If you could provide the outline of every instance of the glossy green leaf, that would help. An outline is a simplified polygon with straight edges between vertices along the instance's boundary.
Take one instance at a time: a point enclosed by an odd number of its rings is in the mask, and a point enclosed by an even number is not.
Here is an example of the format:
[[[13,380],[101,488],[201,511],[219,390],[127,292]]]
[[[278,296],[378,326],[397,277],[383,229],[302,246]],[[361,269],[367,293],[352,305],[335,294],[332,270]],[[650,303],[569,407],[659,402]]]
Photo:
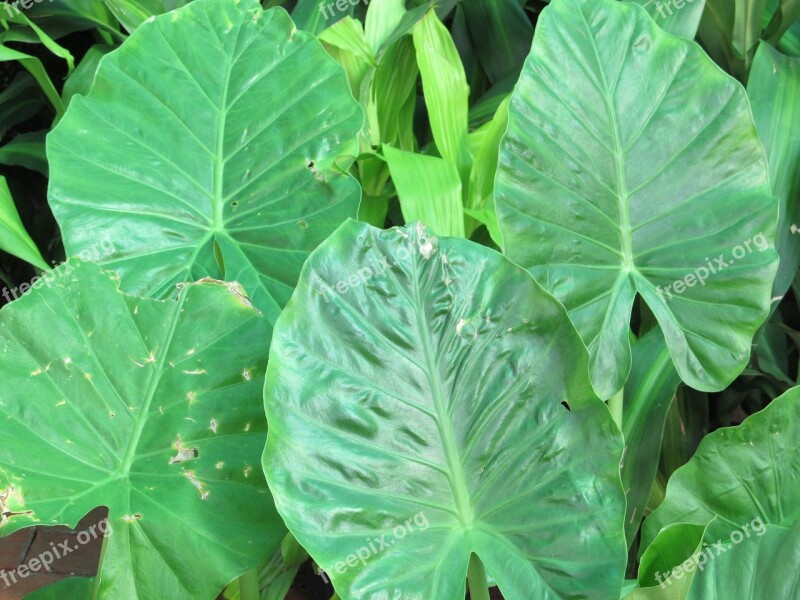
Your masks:
[[[712,541],[729,536],[731,532],[758,518],[764,523],[789,527],[800,519],[800,447],[797,442],[800,435],[800,388],[794,388],[762,410],[746,419],[740,426],[720,429],[705,437],[691,460],[670,477],[664,502],[645,521],[642,532],[644,547],[667,525],[678,522],[704,525],[712,521],[705,538]]]
[[[605,406],[593,395],[588,378],[586,351],[561,306],[524,271],[494,251],[460,238],[433,238],[421,224],[383,231],[351,221],[345,224],[309,258],[295,294],[276,325],[264,394],[270,427],[263,465],[279,510],[292,532],[331,578],[340,596],[346,600],[463,598],[469,557],[475,552],[508,600],[615,597],[621,587],[626,554],[623,527],[624,501],[618,470],[622,442]]]
[[[113,238],[116,250],[104,263],[120,273],[125,290],[155,297],[169,296],[177,283],[207,276],[240,282],[272,323],[289,297],[307,254],[346,218],[357,214],[360,191],[353,178],[329,169],[340,152],[356,154],[355,141],[364,117],[348,88],[344,73],[311,35],[298,31],[281,8],[263,11],[256,0],[196,0],[184,8],[161,16],[140,26],[122,47],[102,60],[89,96],[73,98],[67,115],[47,140],[51,170],[50,203],[61,227],[68,254],[75,255],[102,236]]]
[[[726,387],[746,366],[753,334],[767,316],[777,259],[773,244],[778,207],[770,192],[767,166],[743,88],[714,65],[696,44],[662,32],[640,6],[607,0],[554,0],[540,16],[531,54],[513,96],[509,113],[509,129],[501,147],[496,187],[496,208],[507,255],[530,270],[546,289],[564,303],[590,351],[592,380],[601,397],[608,398],[622,387],[630,368],[629,322],[634,298],[638,292],[658,319],[680,377],[695,389],[714,391]]]
[[[773,299],[777,300],[787,292],[800,263],[800,135],[796,132],[800,131],[800,58],[787,57],[765,42],[760,44],[755,56],[747,87],[758,133],[767,153],[773,192],[780,200],[780,217],[777,231],[776,248],[781,258],[772,292]]]
[[[36,245],[30,237],[21,221],[5,177],[0,176],[0,249],[16,256],[41,269],[47,270],[49,267],[39,251]]]
[[[285,531],[276,513],[258,462],[267,431],[260,397],[270,328],[235,285],[209,281],[184,286],[177,301],[147,300],[121,295],[114,280],[93,264],[69,262],[37,282],[36,289],[0,310],[0,373],[4,382],[0,395],[3,443],[0,447],[1,534],[38,524],[62,524],[72,527],[95,506],[108,506],[110,533],[105,541],[97,594],[99,599],[213,599],[228,581],[260,564],[278,545]]]
[[[671,360],[661,330],[656,327],[634,344],[632,352],[632,369],[624,389],[623,427],[626,449],[622,467],[622,479],[627,498],[626,535],[629,546],[635,540],[656,475],[666,417],[680,380]]]
[[[464,220],[464,212],[462,202],[462,187],[458,172],[454,165],[440,158],[395,149],[384,145],[383,150],[397,191],[404,219],[408,223],[420,220],[430,225],[435,232],[445,236],[465,237]]]
[[[694,39],[699,26],[706,2],[702,0],[631,0],[637,4],[643,6],[660,27],[668,32],[690,40]]]

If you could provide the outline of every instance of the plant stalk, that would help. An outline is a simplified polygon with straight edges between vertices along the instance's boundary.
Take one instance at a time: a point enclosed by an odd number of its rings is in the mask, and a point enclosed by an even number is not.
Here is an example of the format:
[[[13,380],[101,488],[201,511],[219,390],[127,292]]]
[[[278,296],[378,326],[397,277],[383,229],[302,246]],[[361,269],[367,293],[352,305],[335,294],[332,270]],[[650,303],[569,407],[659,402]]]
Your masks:
[[[484,567],[481,561],[477,555],[473,553],[470,557],[468,572],[468,585],[470,596],[470,600],[490,600],[487,580]]]
[[[617,425],[620,431],[623,431],[623,409],[624,389],[622,389],[608,400],[608,407],[614,421]]]
[[[240,599],[243,600],[260,600],[259,580],[258,571],[254,569],[245,573],[239,577]]]

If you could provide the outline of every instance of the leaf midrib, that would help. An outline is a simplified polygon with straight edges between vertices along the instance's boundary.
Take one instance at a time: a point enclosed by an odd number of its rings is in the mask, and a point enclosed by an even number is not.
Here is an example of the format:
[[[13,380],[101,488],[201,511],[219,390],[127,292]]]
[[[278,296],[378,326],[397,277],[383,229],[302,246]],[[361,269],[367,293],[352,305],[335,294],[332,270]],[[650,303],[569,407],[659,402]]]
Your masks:
[[[152,374],[141,410],[140,420],[136,421],[130,440],[118,472],[121,477],[128,477],[142,435],[150,414],[150,407],[155,396],[166,362],[166,358],[188,295],[187,289],[180,296],[174,308],[173,317],[166,334],[159,347],[159,352],[161,356],[153,369]]]
[[[579,10],[581,17],[587,29],[587,38],[590,42],[596,59],[603,88],[603,100],[609,120],[613,137],[614,147],[613,157],[615,164],[617,183],[617,193],[620,217],[620,233],[623,267],[625,274],[636,270],[634,265],[632,243],[632,232],[630,212],[630,200],[628,192],[623,160],[624,154],[620,133],[618,117],[612,103],[613,91],[610,87],[599,50],[595,42],[594,33],[589,24],[583,10]]]
[[[422,349],[425,357],[426,369],[426,375],[431,393],[437,418],[435,420],[441,439],[449,474],[448,479],[456,506],[456,512],[460,522],[466,527],[471,526],[474,520],[474,515],[469,499],[463,468],[457,446],[454,432],[445,400],[443,387],[430,342],[431,339],[419,287],[419,273],[417,260],[414,260],[414,305]]]

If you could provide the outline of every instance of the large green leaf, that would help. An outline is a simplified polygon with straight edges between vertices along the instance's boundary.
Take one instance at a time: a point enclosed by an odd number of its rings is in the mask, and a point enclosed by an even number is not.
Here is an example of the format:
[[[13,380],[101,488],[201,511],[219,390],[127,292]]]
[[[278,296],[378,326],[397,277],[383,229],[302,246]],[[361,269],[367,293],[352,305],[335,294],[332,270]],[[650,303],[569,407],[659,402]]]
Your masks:
[[[763,523],[789,527],[800,519],[800,388],[794,388],[748,419],[739,426],[720,429],[705,437],[691,460],[670,477],[664,502],[646,520],[643,527],[642,541],[644,547],[667,525],[680,522],[704,525],[712,521],[705,537],[712,541],[729,536],[730,532],[759,517]]]
[[[431,237],[421,224],[385,231],[348,221],[309,258],[295,294],[278,322],[271,350],[265,395],[270,429],[263,463],[278,508],[292,532],[329,575],[342,598],[350,599],[404,598],[420,600],[462,598],[470,553],[477,554],[508,600],[618,597],[625,562],[624,501],[619,477],[620,437],[606,408],[594,396],[588,378],[586,351],[561,306],[524,271],[494,251],[463,239]]]
[[[529,269],[541,284],[563,302],[590,350],[592,379],[600,396],[607,398],[622,387],[630,367],[629,322],[634,295],[641,294],[662,327],[672,359],[682,379],[696,389],[711,391],[725,388],[746,366],[753,334],[769,312],[770,289],[777,262],[772,244],[778,213],[777,201],[770,192],[767,166],[743,88],[712,63],[696,44],[664,33],[638,5],[608,0],[555,0],[541,14],[531,54],[510,103],[508,131],[501,147],[496,204],[505,250],[511,259]]]
[[[146,300],[120,294],[113,279],[93,265],[68,263],[38,282],[34,290],[0,311],[0,430],[3,442],[0,448],[0,534],[39,524],[74,525],[95,506],[108,506],[111,534],[105,539],[97,597],[111,599],[213,599],[227,582],[264,561],[285,535],[258,463],[267,428],[260,397],[270,329],[261,315],[254,310],[236,285],[210,281],[184,286],[177,301]]]
[[[187,6],[141,25],[121,48],[102,59],[90,95],[71,100],[68,114],[47,140],[51,172],[50,203],[61,226],[68,254],[75,255],[102,235],[113,239],[117,251],[104,262],[119,272],[126,290],[156,297],[169,296],[176,283],[208,276],[242,282],[255,304],[272,323],[289,297],[307,254],[347,217],[356,215],[360,192],[353,178],[329,169],[340,151],[355,153],[355,141],[364,117],[349,91],[344,73],[311,35],[298,31],[281,7],[263,11],[256,0],[196,0]]]
[[[756,52],[747,87],[758,132],[767,152],[773,192],[780,199],[781,207],[776,242],[776,248],[781,258],[773,288],[772,295],[776,300],[787,292],[800,264],[800,176],[800,113],[800,58],[787,57],[763,41]]]

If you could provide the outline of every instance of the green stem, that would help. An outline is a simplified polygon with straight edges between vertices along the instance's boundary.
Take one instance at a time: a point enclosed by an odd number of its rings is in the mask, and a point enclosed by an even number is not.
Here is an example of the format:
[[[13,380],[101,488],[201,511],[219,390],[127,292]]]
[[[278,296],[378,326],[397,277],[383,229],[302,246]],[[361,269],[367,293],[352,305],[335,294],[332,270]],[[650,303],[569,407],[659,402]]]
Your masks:
[[[608,400],[608,407],[614,421],[617,425],[620,431],[623,431],[623,398],[624,390],[621,390]]]
[[[470,600],[490,600],[487,580],[483,564],[476,554],[471,554],[468,570],[468,584],[470,596]]]
[[[239,577],[240,596],[241,600],[260,600],[260,596],[258,572],[257,570],[251,570]]]

